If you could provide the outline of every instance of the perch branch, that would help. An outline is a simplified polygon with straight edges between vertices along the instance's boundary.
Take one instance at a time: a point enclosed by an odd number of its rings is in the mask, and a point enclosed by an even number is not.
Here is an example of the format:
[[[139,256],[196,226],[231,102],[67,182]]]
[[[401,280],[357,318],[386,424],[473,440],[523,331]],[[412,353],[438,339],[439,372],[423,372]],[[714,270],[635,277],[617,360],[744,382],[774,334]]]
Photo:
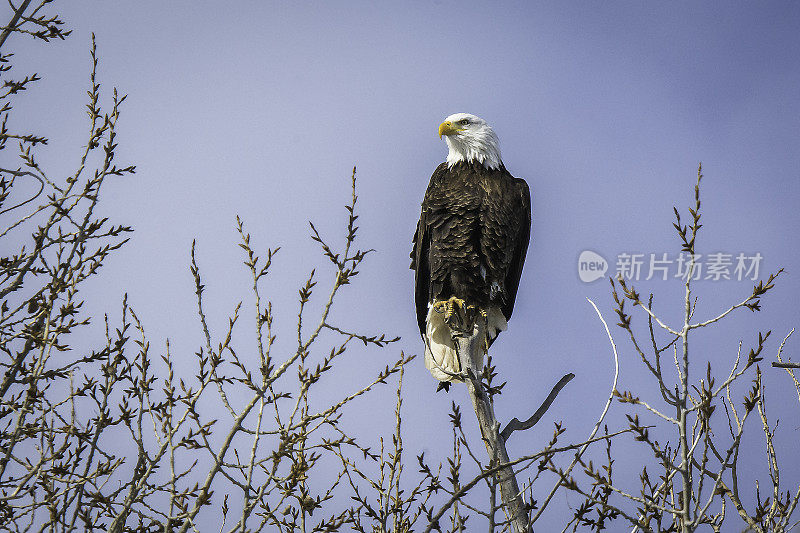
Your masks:
[[[483,320],[472,321],[471,331],[454,332],[453,337],[462,368],[467,370],[467,377],[465,381],[478,421],[481,433],[491,461],[496,464],[506,464],[510,462],[504,440],[501,436],[491,400],[480,381],[480,373],[476,362],[482,359],[486,336],[486,325]],[[513,467],[508,466],[498,470],[497,479],[507,516],[515,533],[527,533],[531,531],[526,504],[522,497]]]

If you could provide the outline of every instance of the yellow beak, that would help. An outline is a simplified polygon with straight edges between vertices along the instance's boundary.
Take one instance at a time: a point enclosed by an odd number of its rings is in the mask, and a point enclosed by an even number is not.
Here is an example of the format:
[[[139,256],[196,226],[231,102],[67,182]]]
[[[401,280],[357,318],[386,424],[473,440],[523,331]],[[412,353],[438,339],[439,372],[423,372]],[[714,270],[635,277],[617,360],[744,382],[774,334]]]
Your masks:
[[[463,130],[458,128],[450,121],[446,121],[441,123],[438,130],[440,140],[443,135],[452,135]]]

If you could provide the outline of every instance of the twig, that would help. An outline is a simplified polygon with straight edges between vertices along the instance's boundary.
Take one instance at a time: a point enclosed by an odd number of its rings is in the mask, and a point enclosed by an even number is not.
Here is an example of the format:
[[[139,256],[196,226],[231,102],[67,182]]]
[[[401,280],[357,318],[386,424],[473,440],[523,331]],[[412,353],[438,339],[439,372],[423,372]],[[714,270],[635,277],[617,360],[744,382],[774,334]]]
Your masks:
[[[773,362],[771,363],[772,367],[781,368],[800,368],[800,363],[792,362]]]
[[[11,207],[1,210],[0,211],[0,215],[9,212],[22,206],[33,201],[40,196],[44,188],[44,180],[40,177],[33,173],[26,171],[13,171],[4,169],[0,169],[0,172],[7,172],[13,174],[17,176],[22,175],[29,175],[35,178],[39,181],[40,185],[39,190],[31,197]]]
[[[28,7],[31,1],[32,0],[24,0],[20,6],[15,12],[11,20],[0,35],[0,49],[4,43],[9,35],[16,29],[17,24],[25,11]]]

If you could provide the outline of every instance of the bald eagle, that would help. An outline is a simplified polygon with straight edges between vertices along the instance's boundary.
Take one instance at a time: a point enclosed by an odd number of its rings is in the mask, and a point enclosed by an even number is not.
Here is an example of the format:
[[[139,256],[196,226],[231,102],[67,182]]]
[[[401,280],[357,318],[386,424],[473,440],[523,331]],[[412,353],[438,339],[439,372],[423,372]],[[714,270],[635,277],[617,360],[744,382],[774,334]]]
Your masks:
[[[418,325],[425,344],[425,363],[432,375],[441,382],[440,388],[448,389],[450,382],[463,375],[444,311],[448,302],[475,307],[486,317],[487,348],[506,327],[513,310],[530,236],[531,220],[531,205],[529,187],[523,179],[513,177],[506,169],[501,159],[498,137],[487,122],[471,114],[459,113],[447,117],[439,127],[439,137],[444,136],[449,149],[447,160],[435,169],[422,202],[421,215],[413,241],[411,269],[415,270],[415,296]],[[477,368],[484,367],[481,359]]]

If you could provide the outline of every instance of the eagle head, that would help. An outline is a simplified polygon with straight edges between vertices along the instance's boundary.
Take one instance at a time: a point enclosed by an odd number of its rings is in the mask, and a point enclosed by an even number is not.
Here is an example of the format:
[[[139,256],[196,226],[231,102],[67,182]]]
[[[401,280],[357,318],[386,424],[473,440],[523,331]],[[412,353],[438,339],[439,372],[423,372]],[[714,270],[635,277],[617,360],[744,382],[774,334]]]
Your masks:
[[[449,151],[447,158],[448,167],[452,167],[456,162],[464,161],[469,163],[477,161],[487,168],[492,169],[499,168],[502,164],[499,146],[499,139],[489,124],[481,118],[467,113],[457,113],[447,117],[439,126],[439,137],[445,136]]]

